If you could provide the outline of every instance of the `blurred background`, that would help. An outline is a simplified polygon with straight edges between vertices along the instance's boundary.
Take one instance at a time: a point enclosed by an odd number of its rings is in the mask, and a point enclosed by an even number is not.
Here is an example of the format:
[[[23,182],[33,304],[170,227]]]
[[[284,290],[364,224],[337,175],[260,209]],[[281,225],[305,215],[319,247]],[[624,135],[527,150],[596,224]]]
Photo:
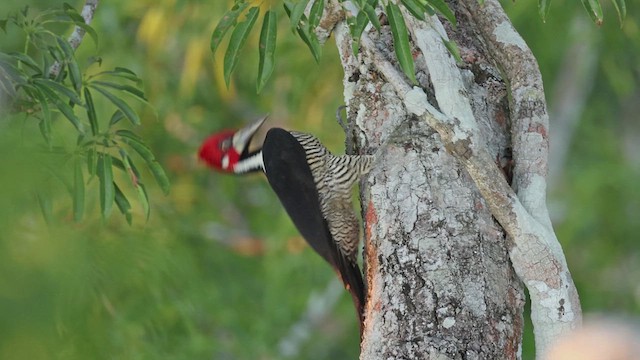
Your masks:
[[[224,84],[222,69],[224,50],[212,56],[208,45],[214,28],[231,1],[142,0],[138,1],[101,1],[92,24],[101,38],[97,46],[87,38],[75,54],[80,64],[95,55],[103,57],[102,67],[126,66],[138,73],[151,107],[139,105],[143,125],[135,129],[149,144],[165,168],[173,185],[168,197],[154,184],[149,184],[152,217],[147,221],[136,203],[131,227],[115,210],[106,221],[101,220],[96,181],[88,181],[84,221],[74,223],[70,198],[64,186],[37,178],[38,154],[14,150],[25,138],[42,139],[28,119],[2,119],[0,141],[3,168],[0,183],[0,359],[353,359],[358,351],[358,330],[350,300],[328,267],[304,244],[261,175],[236,178],[208,171],[194,157],[201,140],[214,130],[239,127],[265,113],[272,114],[268,124],[314,133],[334,152],[343,152],[343,134],[333,115],[342,101],[342,71],[331,39],[325,48],[318,66],[302,41],[289,33],[288,20],[280,10],[276,70],[259,97],[256,93],[258,31],[249,39],[228,90]],[[546,24],[539,19],[535,0],[502,3],[537,57],[543,76],[551,116],[550,205],[558,237],[562,243],[586,313],[602,313],[634,318],[640,314],[640,14],[637,2],[627,1],[628,16],[621,28],[610,1],[604,3],[605,23],[595,27],[579,3],[553,3]],[[0,51],[20,51],[25,37],[10,27],[0,35]],[[53,194],[52,221],[46,225],[33,190],[45,188]],[[4,0],[0,6],[0,19],[25,7],[23,0]],[[29,0],[31,12],[61,6],[63,1]],[[531,328],[525,338],[524,359],[533,359]],[[62,133],[69,124],[62,122],[55,127]],[[79,10],[84,2],[71,2]]]

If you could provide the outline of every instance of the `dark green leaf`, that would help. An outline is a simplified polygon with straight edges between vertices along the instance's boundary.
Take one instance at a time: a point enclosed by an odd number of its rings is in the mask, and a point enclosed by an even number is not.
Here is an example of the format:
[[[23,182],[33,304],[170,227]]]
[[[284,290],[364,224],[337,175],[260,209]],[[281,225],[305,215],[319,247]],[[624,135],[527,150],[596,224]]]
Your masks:
[[[369,22],[369,19],[367,15],[364,11],[360,11],[356,17],[350,17],[348,20],[349,25],[352,38],[352,50],[355,56],[359,52],[360,40],[362,33]]]
[[[51,88],[55,92],[62,94],[70,99],[74,103],[78,105],[83,105],[82,101],[78,95],[72,90],[68,88],[62,84],[49,79],[43,79],[33,79],[34,83]]]
[[[310,0],[299,0],[293,7],[290,14],[289,14],[292,32],[293,31],[298,27],[303,15],[304,15],[304,11],[309,1]],[[303,27],[306,24],[302,24]]]
[[[144,95],[143,91],[133,86],[129,85],[120,84],[108,81],[101,81],[95,80],[90,82],[91,84],[100,86],[107,87],[118,90],[127,92],[135,96],[141,100],[147,102],[147,100]]]
[[[38,88],[28,85],[23,86],[26,93],[30,96],[36,100],[40,106],[42,111],[43,117],[39,124],[40,130],[47,144],[51,145],[51,116],[49,107],[48,102],[44,94]]]
[[[74,220],[77,222],[81,221],[84,211],[84,204],[85,190],[83,174],[82,169],[81,158],[77,157],[74,163],[74,181],[73,204]]]
[[[227,87],[229,86],[231,75],[237,63],[240,50],[242,49],[255,22],[259,14],[259,7],[251,7],[248,12],[246,20],[237,24],[231,36],[227,50],[224,59],[224,77]]]
[[[136,136],[132,136],[133,133],[129,132],[126,130],[118,130],[117,134],[121,136],[121,139],[142,157],[157,181],[164,193],[167,194],[170,188],[170,184],[169,180],[160,164],[158,163],[150,149]]]
[[[132,140],[136,142],[143,143],[143,139],[133,132],[129,130],[125,129],[121,129],[116,131],[116,135]]]
[[[86,108],[87,114],[91,127],[92,135],[95,136],[99,134],[99,127],[96,113],[91,93],[88,87],[83,88],[86,104]]]
[[[453,40],[449,41],[442,37],[441,38],[442,42],[450,53],[455,59],[457,63],[461,63],[462,61],[460,53],[456,43]]]
[[[616,11],[617,13],[621,27],[626,17],[626,4],[625,0],[611,0]]]
[[[132,218],[131,207],[130,203],[124,194],[114,182],[115,196],[115,201],[117,206],[119,210],[125,217],[128,224],[131,225],[132,223]]]
[[[455,27],[457,26],[455,15],[449,7],[445,2],[444,0],[426,0],[427,4],[431,5],[434,8],[441,14]],[[423,0],[418,0],[421,1],[425,1]]]
[[[238,17],[242,12],[249,4],[244,2],[235,5],[231,9],[227,11],[223,17],[218,23],[212,34],[210,46],[214,55],[220,43],[230,28],[235,24]]]
[[[87,166],[88,174],[92,176],[96,174],[97,160],[97,153],[95,147],[94,148],[93,146],[88,149],[87,154]]]
[[[116,110],[113,114],[110,120],[109,126],[111,127],[112,126],[119,122],[121,119],[125,118],[124,114],[120,110]]]
[[[137,187],[139,183],[140,174],[135,166],[130,160],[130,158],[128,154],[124,149],[120,149],[120,153],[122,158],[122,162],[128,175],[131,182],[134,187]]]
[[[401,0],[402,3],[407,10],[415,17],[420,20],[424,20],[426,19],[425,14],[426,10],[426,6],[421,2],[418,0]]]
[[[99,77],[104,76],[113,76],[129,80],[138,84],[141,83],[141,80],[135,73],[128,69],[119,67],[116,67],[114,70],[104,71],[98,73],[90,77],[91,78]]]
[[[324,0],[315,0],[310,10],[309,17],[309,27],[310,29],[314,29],[318,26],[323,14],[324,8],[324,4],[325,6]]]
[[[84,126],[75,114],[72,108],[64,101],[52,90],[46,86],[42,85],[43,84],[33,83],[37,88],[41,90],[44,95],[51,100],[51,101],[56,107],[72,124],[78,131],[80,134],[84,133]]]
[[[400,66],[403,71],[413,84],[417,83],[415,75],[414,62],[410,46],[408,32],[400,8],[396,4],[389,2],[386,8],[387,15],[393,36],[395,52]]]
[[[102,94],[114,104],[134,125],[140,125],[141,122],[139,117],[135,111],[122,99],[114,95],[102,87],[96,86],[92,82],[88,85]]]
[[[82,21],[74,21],[74,24],[79,27],[83,29],[92,39],[96,47],[98,46],[98,37],[97,33],[91,26],[84,22],[84,18]]]
[[[64,54],[67,67],[69,71],[70,78],[75,90],[79,93],[82,85],[82,79],[80,70],[74,56],[74,52],[69,43],[60,37],[56,35],[56,40],[60,49],[61,49]]]
[[[259,53],[260,57],[257,84],[257,92],[260,93],[260,92],[270,77],[275,66],[275,53],[277,34],[277,17],[276,12],[270,10],[265,13],[260,37],[259,48]]]
[[[601,6],[599,0],[581,0],[584,7],[594,23],[599,26],[603,23],[603,15]]]
[[[142,183],[139,183],[137,187],[136,185],[136,190],[138,194],[138,197],[144,212],[147,220],[149,219],[150,211],[149,200],[146,189]]]
[[[98,153],[97,173],[100,181],[100,202],[103,219],[106,219],[109,215],[111,211],[115,196],[112,168],[111,156],[104,153]]]

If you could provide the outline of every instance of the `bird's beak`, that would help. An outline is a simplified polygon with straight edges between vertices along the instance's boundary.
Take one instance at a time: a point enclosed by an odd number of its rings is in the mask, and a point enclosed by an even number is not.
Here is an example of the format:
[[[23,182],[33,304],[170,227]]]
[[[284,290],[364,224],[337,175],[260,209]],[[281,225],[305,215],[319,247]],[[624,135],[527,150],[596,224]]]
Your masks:
[[[241,129],[236,132],[233,136],[232,141],[232,145],[238,154],[243,154],[248,147],[251,140],[253,136],[261,126],[268,117],[267,115],[255,121]]]

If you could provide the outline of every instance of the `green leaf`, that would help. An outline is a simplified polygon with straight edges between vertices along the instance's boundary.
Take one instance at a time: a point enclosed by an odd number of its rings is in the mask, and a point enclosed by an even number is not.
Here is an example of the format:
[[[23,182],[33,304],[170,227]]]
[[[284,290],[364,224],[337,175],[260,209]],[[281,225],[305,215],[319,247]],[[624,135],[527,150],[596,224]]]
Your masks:
[[[77,157],[74,163],[74,182],[73,203],[74,221],[78,222],[82,220],[83,212],[84,214],[85,190],[84,181],[81,161],[80,157]]]
[[[70,79],[75,90],[79,93],[82,86],[82,78],[80,70],[74,56],[74,52],[69,43],[57,35],[56,38],[59,48],[63,51],[65,58],[66,64],[69,71]]]
[[[441,14],[455,27],[457,26],[457,22],[454,13],[444,1],[445,0],[426,0],[427,5],[428,4],[434,8]],[[424,0],[418,0],[421,1],[426,1]]]
[[[102,152],[98,154],[97,173],[100,181],[100,198],[101,210],[103,219],[107,219],[111,211],[115,196],[114,184],[113,180],[111,156]]]
[[[299,26],[297,29],[298,34],[302,40],[303,40],[310,50],[316,62],[319,63],[322,51],[319,41],[314,31],[311,31],[307,22],[307,26]],[[284,2],[284,8],[286,13],[290,16],[291,8],[291,4],[287,2]],[[306,20],[304,16],[302,18],[303,22]]]
[[[84,30],[86,34],[89,34],[93,41],[95,46],[97,47],[98,45],[98,37],[97,33],[91,26],[84,22],[84,18],[83,21],[74,21],[75,26],[77,26]]]
[[[137,84],[141,83],[141,79],[132,71],[128,69],[120,67],[116,67],[114,70],[104,71],[98,73],[90,77],[91,78],[99,77],[104,76],[113,76],[125,79],[136,83]]]
[[[369,22],[369,19],[367,15],[364,11],[360,11],[356,17],[351,17],[347,19],[348,24],[349,22],[350,31],[352,38],[352,50],[355,56],[359,53],[360,40],[362,33]]]
[[[443,43],[452,56],[453,56],[457,63],[461,63],[462,61],[460,53],[456,43],[452,40],[449,41],[442,37],[441,38],[441,39]]]
[[[96,113],[91,93],[88,87],[84,87],[84,95],[86,103],[86,108],[87,114],[91,127],[92,135],[95,136],[99,134],[99,127]]]
[[[138,136],[127,130],[123,129],[116,132],[121,138],[124,143],[128,145],[141,156],[149,168],[157,182],[165,194],[168,194],[170,187],[170,183],[168,178],[161,165],[157,161],[151,150],[141,141]]]
[[[235,24],[238,17],[242,12],[249,4],[243,2],[235,5],[229,10],[225,14],[221,20],[218,23],[212,34],[210,46],[214,55],[220,43],[230,28]]]
[[[128,154],[124,149],[120,149],[120,154],[122,158],[122,162],[131,182],[134,187],[137,187],[139,183],[140,174],[135,166],[130,160],[130,158]]]
[[[425,4],[424,4],[418,0],[401,0],[401,2],[408,11],[415,17],[420,20],[424,21],[426,18],[425,16],[426,8]]]
[[[594,23],[599,26],[602,25],[603,19],[603,15],[601,6],[599,0],[581,0],[584,7]]]
[[[16,52],[13,52],[6,54],[12,57],[21,62],[33,70],[38,74],[41,74],[42,70],[35,61],[29,56],[25,54]]]
[[[34,83],[34,86],[41,90],[44,95],[51,100],[56,107],[72,124],[78,131],[79,133],[83,134],[85,131],[84,126],[75,114],[73,110],[66,102],[62,101],[58,94],[46,86],[38,83]]]
[[[150,215],[150,211],[149,200],[148,195],[146,189],[142,183],[139,183],[137,187],[136,185],[136,190],[138,194],[138,197],[146,217],[146,220],[148,220]]]
[[[265,13],[260,37],[259,48],[259,52],[260,58],[259,63],[257,87],[257,92],[260,93],[260,92],[270,77],[275,67],[275,53],[277,34],[277,16],[276,12],[270,10]]]
[[[415,75],[414,62],[410,46],[408,32],[400,8],[396,4],[389,2],[386,8],[387,16],[391,27],[394,43],[395,52],[400,66],[403,71],[413,84],[417,83]]]
[[[231,75],[237,63],[239,53],[244,45],[253,26],[259,14],[259,7],[251,7],[248,12],[246,20],[237,24],[231,36],[227,50],[224,59],[224,76],[227,87],[229,86]]]
[[[87,169],[88,173],[92,176],[96,174],[97,162],[97,152],[95,148],[96,147],[92,147],[88,149],[87,154]]]
[[[113,114],[110,120],[109,125],[110,127],[116,124],[126,116],[120,110],[116,110]]]
[[[304,11],[309,1],[310,0],[299,0],[293,7],[290,14],[289,14],[292,32],[293,31],[298,27],[303,15],[304,15]]]
[[[379,32],[381,28],[381,24],[380,24],[378,16],[375,11],[375,8],[371,5],[367,3],[363,5],[363,9],[362,9],[366,15],[368,19],[376,29]]]
[[[550,4],[551,0],[539,0],[538,3],[538,11],[540,16],[544,23],[545,22],[550,8]]]
[[[625,0],[611,0],[612,3],[618,15],[619,20],[621,27],[626,17],[626,4]]]
[[[36,100],[40,106],[42,111],[43,117],[39,124],[40,130],[46,142],[50,145],[52,140],[51,131],[51,116],[49,107],[48,102],[45,96],[38,88],[28,85],[21,85],[27,94]]]
[[[310,10],[309,17],[309,25],[310,29],[314,29],[318,26],[323,14],[324,8],[324,0],[315,0]]]
[[[139,117],[135,111],[123,100],[101,87],[95,86],[93,82],[88,85],[99,92],[112,102],[134,125],[140,125],[141,122]]]
[[[78,105],[83,105],[82,101],[78,95],[72,90],[68,88],[62,84],[52,80],[42,78],[44,79],[33,79],[34,83],[51,88],[53,90],[58,93],[60,93],[67,97],[74,103]]]
[[[131,205],[127,198],[118,186],[114,183],[115,195],[115,201],[117,206],[119,210],[125,217],[128,224],[130,225],[132,224],[132,220]]]
[[[107,87],[118,90],[127,92],[135,96],[142,101],[147,102],[147,100],[144,95],[143,91],[133,86],[129,85],[121,84],[108,81],[101,81],[95,80],[90,82],[92,84]]]

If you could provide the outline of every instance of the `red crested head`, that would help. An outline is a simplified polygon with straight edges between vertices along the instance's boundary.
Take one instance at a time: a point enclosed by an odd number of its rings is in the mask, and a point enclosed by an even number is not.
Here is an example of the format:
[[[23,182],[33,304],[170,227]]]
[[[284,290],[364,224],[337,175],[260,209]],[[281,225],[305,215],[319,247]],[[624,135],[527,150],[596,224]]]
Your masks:
[[[240,160],[240,155],[233,146],[233,137],[235,133],[233,130],[225,130],[210,136],[204,141],[199,150],[199,158],[208,166],[214,169],[224,172],[233,172],[233,167]]]

